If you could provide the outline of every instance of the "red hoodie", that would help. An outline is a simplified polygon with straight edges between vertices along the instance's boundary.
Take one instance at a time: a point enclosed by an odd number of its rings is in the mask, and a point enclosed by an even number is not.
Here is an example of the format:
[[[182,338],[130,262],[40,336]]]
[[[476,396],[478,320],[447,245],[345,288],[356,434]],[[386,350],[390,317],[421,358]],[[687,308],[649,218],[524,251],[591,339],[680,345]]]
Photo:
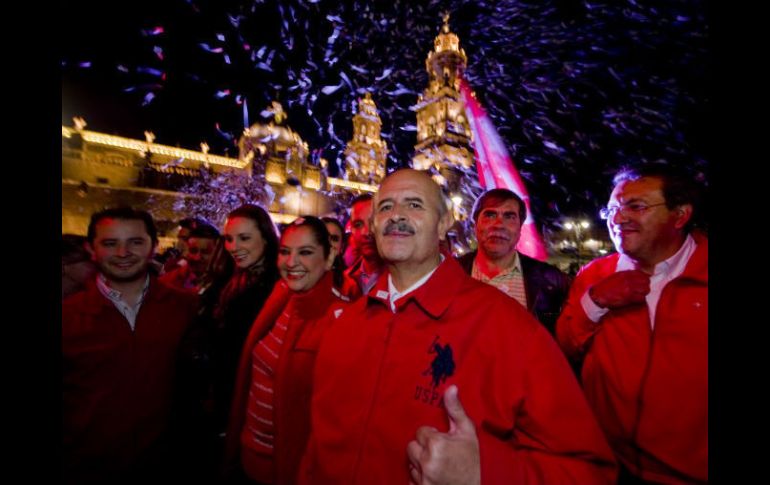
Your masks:
[[[591,285],[615,272],[619,254],[595,260],[582,269],[575,279],[565,308],[557,324],[557,337],[566,354],[577,360],[585,356],[582,372],[582,380],[586,396],[618,457],[631,472],[645,479],[666,483],[692,483],[708,481],[708,240],[701,235],[693,234],[697,247],[682,274],[667,284],[661,294],[656,311],[654,332],[651,328],[647,304],[610,311],[594,324],[585,314],[579,301]]]

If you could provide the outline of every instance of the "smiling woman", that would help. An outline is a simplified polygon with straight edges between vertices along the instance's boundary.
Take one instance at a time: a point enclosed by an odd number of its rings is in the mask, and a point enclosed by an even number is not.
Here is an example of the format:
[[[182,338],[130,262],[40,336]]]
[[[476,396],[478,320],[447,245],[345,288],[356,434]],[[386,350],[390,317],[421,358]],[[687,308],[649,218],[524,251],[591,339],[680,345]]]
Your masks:
[[[335,254],[331,247],[328,231],[323,221],[313,216],[302,216],[287,227],[281,238],[278,256],[278,265],[282,280],[277,285],[253,326],[242,352],[226,443],[226,463],[231,473],[242,473],[259,483],[293,483],[309,432],[311,381],[317,347],[326,328],[347,304],[347,299],[334,289],[330,270]]]
[[[315,224],[315,218],[309,219],[302,218],[287,228],[282,238],[279,250],[278,265],[281,276],[293,292],[306,292],[313,288],[331,267],[334,257],[331,251],[331,242],[328,236],[324,237],[325,231]]]
[[[228,214],[223,232],[224,248],[226,252],[222,257],[232,258],[235,268],[224,285],[212,285],[203,298],[210,306],[203,311],[210,336],[208,356],[210,360],[213,383],[213,423],[217,436],[225,430],[229,412],[239,353],[254,321],[271,292],[278,277],[276,262],[278,241],[274,225],[267,212],[261,207],[254,205],[243,205]]]

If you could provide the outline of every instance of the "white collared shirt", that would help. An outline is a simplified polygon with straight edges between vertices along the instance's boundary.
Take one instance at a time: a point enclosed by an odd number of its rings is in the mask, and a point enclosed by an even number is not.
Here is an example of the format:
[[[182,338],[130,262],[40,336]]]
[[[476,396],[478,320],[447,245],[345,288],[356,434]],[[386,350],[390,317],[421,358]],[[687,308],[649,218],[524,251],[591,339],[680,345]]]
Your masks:
[[[99,273],[96,280],[97,287],[102,295],[112,302],[118,311],[125,317],[129,324],[132,331],[135,331],[135,326],[136,318],[149,287],[150,279],[149,273],[146,277],[142,293],[135,306],[131,306],[123,300],[121,292],[108,286],[106,279],[102,273]]]
[[[396,289],[392,281],[392,275],[388,273],[388,286],[390,307],[393,313],[396,313],[395,301],[404,296],[414,291],[424,284],[429,279],[439,266],[445,259],[444,255],[440,253],[440,263],[429,272],[408,288],[401,292]]]
[[[671,281],[682,274],[697,246],[692,236],[688,235],[681,247],[674,255],[656,265],[650,278],[650,290],[646,297],[650,318],[650,325],[654,330],[656,310],[663,288]],[[608,308],[601,308],[592,300],[587,290],[581,299],[582,307],[589,319],[594,322],[598,322],[609,310]],[[636,265],[630,257],[621,254],[617,262],[615,272],[636,269]]]

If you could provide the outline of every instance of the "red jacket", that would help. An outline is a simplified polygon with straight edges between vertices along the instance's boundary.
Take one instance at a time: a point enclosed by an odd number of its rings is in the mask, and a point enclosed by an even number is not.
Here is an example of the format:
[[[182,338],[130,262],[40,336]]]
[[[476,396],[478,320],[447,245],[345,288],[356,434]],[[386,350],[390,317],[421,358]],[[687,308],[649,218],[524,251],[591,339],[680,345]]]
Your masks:
[[[587,398],[619,459],[635,474],[645,479],[671,483],[708,481],[708,243],[706,238],[693,234],[697,247],[682,274],[667,284],[663,290],[657,307],[654,331],[650,327],[648,307],[644,304],[608,312],[597,324],[586,317],[579,300],[592,284],[614,273],[619,255],[615,254],[590,262],[576,277],[566,307],[557,324],[557,334],[559,342],[567,355],[576,359],[585,356],[582,372],[582,381]]]
[[[197,296],[170,288],[153,278],[136,320],[135,332],[109,299],[102,295],[93,283],[83,292],[74,295],[62,302],[62,351],[63,447],[65,467],[73,477],[83,473],[104,479],[128,470],[156,445],[166,430],[170,412],[177,351],[184,332],[197,313]]]
[[[159,280],[168,286],[197,294],[200,288],[198,283],[193,283],[193,279],[189,265],[179,266],[172,270],[159,276]]]
[[[427,282],[411,294],[397,301],[397,313],[392,313],[388,304],[386,271],[369,294],[355,302],[326,333],[320,347],[314,372],[311,437],[301,466],[299,482],[305,484],[405,484],[409,482],[406,448],[420,426],[429,425],[446,432],[449,423],[441,399],[447,386],[457,384],[462,405],[475,424],[480,443],[482,484],[542,483],[613,483],[616,473],[614,459],[570,369],[552,337],[520,304],[495,288],[470,278],[453,258],[446,258]]]
[[[269,333],[282,311],[291,314],[287,334],[281,347],[274,383],[274,414],[275,438],[273,459],[265,455],[264,460],[273,462],[260,465],[260,469],[273,469],[273,476],[251,477],[261,483],[289,484],[295,483],[297,470],[310,431],[310,403],[312,388],[312,371],[319,342],[328,325],[334,320],[333,312],[348,306],[347,300],[332,288],[332,273],[328,272],[311,290],[305,293],[295,293],[290,291],[283,280],[277,282],[272,293],[252,326],[241,355],[226,440],[226,466],[231,469],[239,459],[241,431],[244,425],[250,386],[252,382],[252,349]]]

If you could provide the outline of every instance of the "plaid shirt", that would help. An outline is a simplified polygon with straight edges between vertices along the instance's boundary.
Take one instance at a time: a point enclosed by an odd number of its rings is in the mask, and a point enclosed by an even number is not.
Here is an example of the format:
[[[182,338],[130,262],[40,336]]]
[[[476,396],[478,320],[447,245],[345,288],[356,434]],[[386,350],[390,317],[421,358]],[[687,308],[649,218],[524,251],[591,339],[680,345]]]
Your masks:
[[[492,278],[487,277],[478,267],[475,259],[472,268],[472,277],[477,280],[488,284],[497,288],[509,296],[515,299],[526,308],[527,302],[522,269],[518,252],[516,252],[513,262],[510,266]]]
[[[135,326],[136,318],[149,288],[150,278],[148,273],[146,277],[142,293],[135,306],[131,306],[123,300],[121,292],[109,286],[105,277],[102,273],[99,273],[96,281],[97,287],[101,294],[111,301],[119,312],[127,319],[132,331],[135,330]]]

